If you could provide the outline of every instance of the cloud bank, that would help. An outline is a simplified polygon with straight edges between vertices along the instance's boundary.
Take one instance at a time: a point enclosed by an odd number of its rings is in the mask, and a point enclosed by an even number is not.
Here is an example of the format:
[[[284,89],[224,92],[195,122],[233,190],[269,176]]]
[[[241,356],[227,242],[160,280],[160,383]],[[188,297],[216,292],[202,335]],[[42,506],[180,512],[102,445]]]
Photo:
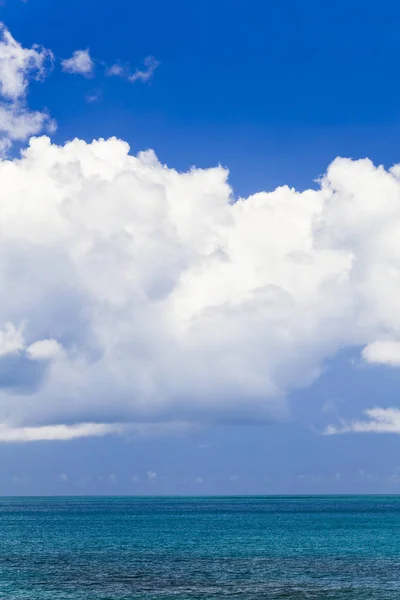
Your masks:
[[[359,348],[366,361],[393,364],[400,341],[400,318],[397,300],[400,294],[400,166],[387,171],[366,160],[335,159],[320,182],[320,189],[301,192],[285,187],[234,201],[226,170],[220,167],[180,173],[159,163],[152,150],[131,157],[127,143],[114,138],[86,143],[77,139],[58,147],[43,137],[32,139],[20,159],[0,161],[0,285],[3,292],[0,310],[0,441],[58,439],[123,432],[136,427],[265,421],[282,418],[287,412],[285,397],[294,389],[311,384],[318,376],[326,360],[345,348]],[[375,424],[378,413],[371,411],[367,414]]]

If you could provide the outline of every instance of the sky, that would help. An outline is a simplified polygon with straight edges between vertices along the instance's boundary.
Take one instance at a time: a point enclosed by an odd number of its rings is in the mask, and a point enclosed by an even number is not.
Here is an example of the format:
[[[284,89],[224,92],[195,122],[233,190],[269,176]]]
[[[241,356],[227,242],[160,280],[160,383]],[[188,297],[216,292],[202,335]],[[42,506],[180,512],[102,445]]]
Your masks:
[[[181,1],[142,3],[95,0],[3,0],[0,6],[0,328],[0,495],[150,494],[163,495],[400,493],[400,410],[398,396],[400,381],[400,88],[396,74],[400,49],[400,7],[395,2],[338,2],[333,6],[318,2],[204,2],[188,4]]]

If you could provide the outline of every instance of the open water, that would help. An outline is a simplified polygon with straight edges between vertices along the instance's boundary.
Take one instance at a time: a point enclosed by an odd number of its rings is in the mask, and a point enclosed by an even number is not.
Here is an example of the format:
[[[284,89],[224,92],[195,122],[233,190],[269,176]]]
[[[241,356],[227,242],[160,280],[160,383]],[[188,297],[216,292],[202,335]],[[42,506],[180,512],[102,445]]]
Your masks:
[[[222,599],[365,600],[400,600],[400,497],[390,496],[349,497],[254,497],[220,498],[138,498],[134,497],[62,498],[0,498],[0,599],[15,600],[120,600],[131,599],[162,600]]]

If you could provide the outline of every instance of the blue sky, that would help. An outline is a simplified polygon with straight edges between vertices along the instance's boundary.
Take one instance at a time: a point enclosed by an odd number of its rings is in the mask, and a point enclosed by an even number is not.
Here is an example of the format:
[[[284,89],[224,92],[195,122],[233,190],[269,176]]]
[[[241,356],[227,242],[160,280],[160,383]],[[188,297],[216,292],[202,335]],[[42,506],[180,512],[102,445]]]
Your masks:
[[[128,140],[134,152],[148,147],[155,148],[160,159],[177,168],[222,164],[230,168],[232,185],[242,195],[284,184],[308,188],[336,156],[371,157],[375,162],[390,165],[397,159],[392,153],[398,139],[399,85],[394,75],[400,46],[398,35],[400,10],[395,2],[382,2],[380,12],[372,2],[337,2],[334,9],[319,2],[249,2],[244,5],[225,2],[204,2],[190,6],[185,2],[138,4],[120,0],[111,3],[95,0],[64,2],[7,0],[2,7],[3,19],[16,38],[26,45],[40,43],[61,57],[67,57],[77,48],[90,47],[91,54],[99,60],[111,62],[117,59],[139,67],[144,56],[153,55],[163,63],[149,86],[127,86],[123,80],[72,80],[57,72],[42,85],[31,87],[31,104],[38,107],[47,106],[57,115],[58,129],[55,139],[61,142],[74,136],[90,140],[94,137],[116,135]],[[86,105],[85,94],[102,94],[102,102]]]
[[[39,165],[53,160],[42,147],[20,172],[35,174],[19,189],[7,171],[0,171],[0,187],[7,190],[7,201],[18,208],[2,230],[12,231],[1,251],[3,272],[13,271],[0,285],[6,286],[7,306],[0,313],[0,335],[10,321],[15,327],[0,350],[1,420],[13,429],[136,422],[145,428],[139,432],[61,440],[0,444],[0,494],[268,494],[268,493],[399,493],[398,414],[388,416],[384,433],[357,433],[354,423],[380,422],[363,412],[376,408],[397,410],[400,377],[396,319],[397,251],[379,245],[389,229],[373,230],[374,221],[390,226],[398,216],[394,207],[370,222],[364,213],[385,205],[386,197],[397,199],[390,177],[381,182],[379,171],[354,163],[339,163],[327,179],[338,205],[354,200],[354,208],[333,209],[329,203],[321,225],[325,242],[335,254],[332,264],[342,264],[348,251],[351,287],[336,285],[320,317],[312,321],[334,276],[327,276],[317,300],[304,300],[300,270],[294,270],[285,292],[296,282],[299,322],[311,323],[306,333],[290,320],[287,336],[294,339],[293,346],[281,348],[277,323],[281,314],[265,312],[267,303],[287,301],[263,296],[247,313],[244,303],[232,322],[240,324],[229,346],[239,345],[233,355],[228,354],[231,368],[244,373],[231,388],[206,352],[227,342],[214,336],[231,318],[220,312],[202,339],[202,325],[186,348],[199,344],[193,356],[172,345],[163,321],[145,310],[131,337],[123,331],[140,309],[137,290],[126,292],[130,275],[117,269],[126,257],[104,232],[103,207],[136,194],[150,202],[154,191],[164,184],[159,170],[148,176],[145,166],[125,190],[121,182],[127,166],[97,192],[92,183],[76,192],[90,162],[75,145],[71,171],[63,171],[66,158],[57,158],[49,171],[60,173],[57,185],[48,192],[48,205],[41,202],[42,187],[48,184]],[[337,2],[334,7],[320,2],[187,2],[136,3],[127,0],[3,0],[0,18],[23,49],[38,44],[53,52],[53,66],[37,82],[28,71],[29,93],[12,92],[4,101],[11,111],[45,111],[58,124],[55,130],[47,123],[31,133],[47,133],[60,146],[75,138],[88,142],[113,136],[129,142],[132,154],[152,148],[161,163],[182,172],[221,166],[229,170],[231,201],[257,192],[273,192],[280,185],[301,190],[320,188],[318,182],[336,157],[368,158],[387,169],[399,162],[400,90],[396,69],[400,52],[400,7],[394,2]],[[202,240],[220,221],[213,207],[223,195],[222,173],[200,172],[186,190],[172,175],[164,194],[193,198],[198,207],[192,221],[205,229],[196,229],[191,220],[193,248],[186,239],[170,246],[169,230],[152,224],[162,208],[136,219],[150,229],[134,229],[134,236],[161,236],[155,252],[147,240],[139,248],[147,261],[133,278],[158,273],[148,299],[175,285],[175,270],[202,254]],[[276,216],[276,240],[269,246],[251,246],[239,223],[237,237],[231,238],[224,252],[238,245],[236,281],[245,280],[253,264],[267,272],[282,269],[275,281],[286,281],[286,265],[275,262],[282,240],[296,236],[297,225],[291,234],[291,215],[297,215],[296,201],[288,200],[291,213]],[[95,235],[101,230],[105,249],[101,245],[78,273],[72,260],[88,238],[65,254],[65,246],[80,236],[87,220],[95,223]],[[53,221],[52,202],[65,190],[65,198],[82,210],[71,217],[73,231],[56,246],[58,220]],[[206,268],[201,280],[177,305],[183,311],[195,310],[199,289],[220,285],[220,279]],[[92,61],[89,72],[69,73],[64,61],[76,51],[87,51]],[[144,389],[137,373],[146,362],[145,410],[135,405],[134,417],[127,397]],[[112,374],[101,366],[89,376],[71,368],[76,357],[95,365],[101,353]],[[104,269],[114,291],[112,314],[106,311],[104,283],[92,275]],[[11,159],[29,142],[27,134],[18,137],[9,125]],[[145,57],[152,56],[157,65],[150,77],[134,77],[137,71],[146,72]],[[100,336],[116,337],[119,351],[110,349]],[[109,162],[121,151],[116,145],[103,150]],[[230,302],[239,302],[241,287],[233,284]],[[117,209],[104,208],[105,217],[113,224]],[[118,64],[123,76],[108,76],[108,70]],[[345,435],[321,435],[330,425]],[[192,391],[210,380],[198,398]],[[249,335],[249,327],[259,328],[261,337]],[[264,339],[274,339],[277,346],[265,347]],[[26,206],[37,203],[37,217]],[[75,283],[88,278],[87,290]],[[336,273],[329,259],[323,268]],[[164,426],[147,432],[146,424]],[[128,273],[135,272],[135,256]],[[121,369],[121,381],[113,377]]]

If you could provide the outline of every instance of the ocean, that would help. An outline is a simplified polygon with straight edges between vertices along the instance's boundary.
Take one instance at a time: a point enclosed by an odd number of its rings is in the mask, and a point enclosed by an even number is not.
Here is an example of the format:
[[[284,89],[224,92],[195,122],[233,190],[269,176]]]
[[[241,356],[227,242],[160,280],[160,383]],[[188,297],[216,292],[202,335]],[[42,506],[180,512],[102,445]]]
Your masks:
[[[351,600],[400,599],[400,497],[393,496],[331,497],[275,497],[165,498],[151,497],[0,498],[0,600],[116,600],[135,599],[158,600],[220,599]]]

